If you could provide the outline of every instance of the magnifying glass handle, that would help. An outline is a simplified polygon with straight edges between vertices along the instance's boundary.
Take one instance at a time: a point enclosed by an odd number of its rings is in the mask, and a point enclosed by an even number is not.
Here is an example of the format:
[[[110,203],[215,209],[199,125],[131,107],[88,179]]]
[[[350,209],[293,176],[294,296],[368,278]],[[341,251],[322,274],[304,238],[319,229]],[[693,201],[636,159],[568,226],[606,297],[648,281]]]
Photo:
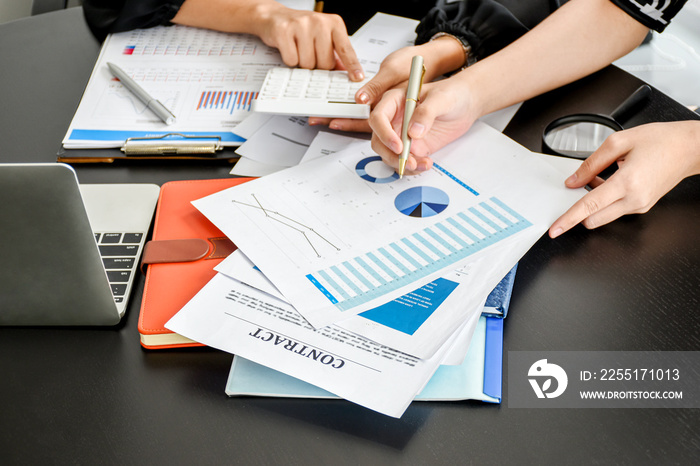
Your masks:
[[[625,120],[625,116],[633,110],[640,104],[646,100],[651,94],[652,90],[649,85],[645,84],[641,86],[618,106],[610,115],[617,123]]]

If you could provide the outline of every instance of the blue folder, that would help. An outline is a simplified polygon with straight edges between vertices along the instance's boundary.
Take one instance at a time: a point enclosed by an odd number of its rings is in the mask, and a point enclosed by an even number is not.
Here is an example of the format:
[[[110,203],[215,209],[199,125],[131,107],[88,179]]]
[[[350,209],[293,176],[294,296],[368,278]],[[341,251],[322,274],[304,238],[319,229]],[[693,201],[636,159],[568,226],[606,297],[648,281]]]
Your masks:
[[[512,293],[517,267],[517,262],[516,264],[491,292],[487,298],[484,308],[483,314],[502,318],[506,317]]]

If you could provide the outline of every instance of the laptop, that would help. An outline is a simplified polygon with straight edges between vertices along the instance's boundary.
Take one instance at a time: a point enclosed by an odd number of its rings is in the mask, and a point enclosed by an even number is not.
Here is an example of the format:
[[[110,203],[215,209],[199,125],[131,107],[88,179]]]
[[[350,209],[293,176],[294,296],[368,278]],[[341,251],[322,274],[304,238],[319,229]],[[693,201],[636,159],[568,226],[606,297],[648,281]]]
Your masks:
[[[118,324],[125,313],[139,264],[139,260],[153,216],[160,190],[159,186],[151,184],[113,184],[79,185],[74,169],[62,163],[43,164],[0,164],[0,325],[43,326],[109,326]]]

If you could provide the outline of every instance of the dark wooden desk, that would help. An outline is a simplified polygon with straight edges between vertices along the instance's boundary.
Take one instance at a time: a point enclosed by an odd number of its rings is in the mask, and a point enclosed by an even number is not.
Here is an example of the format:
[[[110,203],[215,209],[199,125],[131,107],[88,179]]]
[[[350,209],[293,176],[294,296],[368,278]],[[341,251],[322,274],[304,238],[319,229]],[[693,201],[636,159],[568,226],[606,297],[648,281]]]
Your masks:
[[[0,464],[483,464],[696,463],[700,455],[700,409],[509,409],[505,377],[503,404],[415,402],[398,421],[343,401],[227,398],[223,392],[232,356],[209,349],[147,351],[140,348],[137,321],[144,280],[141,276],[123,325],[108,329],[0,328]],[[659,350],[700,350],[700,207],[700,178],[683,182],[646,215],[629,217],[592,232],[578,227],[557,240],[541,239],[521,261],[505,332],[505,375],[509,350]],[[80,10],[68,10],[0,25],[0,162],[53,162],[100,48],[86,29]],[[82,182],[164,182],[176,179],[225,177],[229,167],[197,164],[122,164],[76,167]],[[565,112],[582,104],[570,96],[584,85],[620,96],[639,81],[615,69],[564,91],[527,103],[507,131],[526,143],[555,101],[568,102]],[[648,108],[637,119],[685,117],[680,107],[656,93]],[[595,103],[588,96],[585,105],[615,106],[618,102]],[[12,225],[0,223],[0,233]]]

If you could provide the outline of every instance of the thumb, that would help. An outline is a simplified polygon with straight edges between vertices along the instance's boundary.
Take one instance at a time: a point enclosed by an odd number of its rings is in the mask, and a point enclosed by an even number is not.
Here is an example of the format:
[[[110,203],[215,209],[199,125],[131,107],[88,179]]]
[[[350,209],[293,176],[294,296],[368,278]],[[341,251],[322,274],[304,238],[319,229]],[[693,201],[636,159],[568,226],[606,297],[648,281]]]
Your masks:
[[[377,74],[357,91],[355,95],[356,102],[366,104],[373,104],[379,101],[386,91],[395,87],[399,84],[407,79],[407,76],[401,76],[395,72],[381,67]]]

